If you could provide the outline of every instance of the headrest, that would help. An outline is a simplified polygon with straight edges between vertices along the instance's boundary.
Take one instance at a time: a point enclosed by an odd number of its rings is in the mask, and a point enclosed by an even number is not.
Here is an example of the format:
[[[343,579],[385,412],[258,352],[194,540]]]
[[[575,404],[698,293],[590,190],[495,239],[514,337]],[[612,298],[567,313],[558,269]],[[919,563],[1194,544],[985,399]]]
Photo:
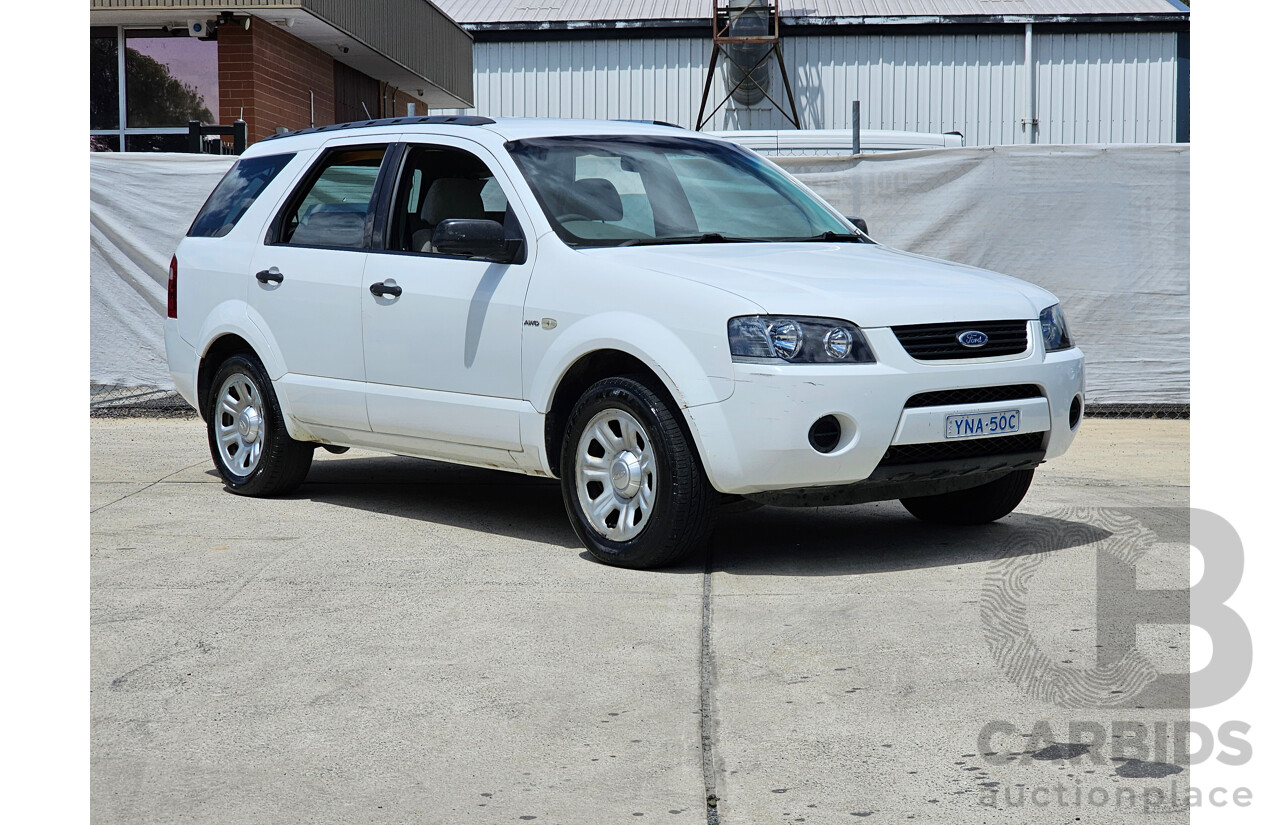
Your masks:
[[[612,182],[602,178],[587,178],[575,182],[569,192],[567,212],[580,214],[590,220],[609,221],[617,221],[623,217],[623,208],[620,196]]]
[[[427,190],[420,213],[421,218],[430,226],[434,226],[447,219],[484,219],[486,215],[481,194],[483,182],[478,180],[457,178],[442,178],[434,181]]]

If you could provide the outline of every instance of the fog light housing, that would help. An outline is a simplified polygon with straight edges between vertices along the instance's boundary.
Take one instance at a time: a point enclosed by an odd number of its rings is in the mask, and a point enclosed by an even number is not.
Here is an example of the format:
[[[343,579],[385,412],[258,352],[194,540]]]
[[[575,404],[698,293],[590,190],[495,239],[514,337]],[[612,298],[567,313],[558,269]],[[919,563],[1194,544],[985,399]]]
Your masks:
[[[818,419],[810,428],[808,434],[808,439],[811,446],[815,451],[825,454],[830,453],[835,450],[841,440],[842,430],[839,420],[834,415],[827,415]]]
[[[1069,425],[1070,429],[1075,430],[1081,421],[1083,404],[1081,396],[1077,395],[1072,400],[1069,410]]]

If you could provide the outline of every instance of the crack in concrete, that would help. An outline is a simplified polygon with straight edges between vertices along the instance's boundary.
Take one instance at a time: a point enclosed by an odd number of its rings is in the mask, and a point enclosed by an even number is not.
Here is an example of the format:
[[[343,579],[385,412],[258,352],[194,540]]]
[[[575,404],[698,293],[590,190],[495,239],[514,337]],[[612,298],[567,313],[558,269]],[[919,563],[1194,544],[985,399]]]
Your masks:
[[[199,466],[205,463],[207,459],[202,460],[186,467],[184,467],[168,475],[150,483],[140,489],[98,507],[91,509],[90,515],[139,494],[158,484],[162,483],[179,474]]]
[[[706,550],[703,575],[701,648],[700,653],[700,730],[703,780],[706,803],[707,825],[721,825],[718,807],[720,801],[717,793],[714,749],[715,723],[712,707],[712,696],[714,672],[714,660],[711,637],[711,624],[712,618],[711,595],[712,552],[710,544]]]

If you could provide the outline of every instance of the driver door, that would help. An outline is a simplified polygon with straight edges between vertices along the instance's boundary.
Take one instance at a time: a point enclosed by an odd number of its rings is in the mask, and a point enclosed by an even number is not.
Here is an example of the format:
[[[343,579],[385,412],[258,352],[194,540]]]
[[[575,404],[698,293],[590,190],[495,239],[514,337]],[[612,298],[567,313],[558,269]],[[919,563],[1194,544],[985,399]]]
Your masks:
[[[519,414],[528,404],[522,400],[521,345],[524,300],[533,266],[533,249],[526,241],[524,257],[511,264],[436,253],[430,239],[435,226],[449,218],[488,219],[505,225],[508,237],[519,237],[528,220],[519,205],[506,199],[511,186],[497,163],[479,146],[464,140],[441,137],[406,144],[392,192],[381,249],[372,250],[365,269],[362,312],[368,417],[373,433],[507,451],[521,450]],[[421,452],[450,453],[448,449],[419,448]]]

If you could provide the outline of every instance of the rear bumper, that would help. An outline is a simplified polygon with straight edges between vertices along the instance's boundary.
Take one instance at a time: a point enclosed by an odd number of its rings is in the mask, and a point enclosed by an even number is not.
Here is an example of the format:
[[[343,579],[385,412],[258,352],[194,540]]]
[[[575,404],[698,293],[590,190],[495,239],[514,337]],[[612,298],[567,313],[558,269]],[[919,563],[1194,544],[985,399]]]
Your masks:
[[[892,336],[888,329],[865,331],[882,360],[877,364],[846,366],[734,364],[735,388],[727,401],[687,408],[686,412],[710,482],[720,492],[739,495],[802,488],[836,487],[863,482],[893,481],[879,464],[891,446],[945,443],[945,418],[951,414],[1017,410],[1021,418],[1020,434],[1044,433],[1030,449],[1022,443],[1016,465],[1029,466],[1065,453],[1076,434],[1068,420],[1073,399],[1084,397],[1084,355],[1077,349],[1045,355],[1038,345],[1028,356],[1014,360],[922,363],[909,358],[891,339],[877,342],[878,333]],[[918,393],[963,388],[992,387],[1025,384],[1037,386],[1042,397],[993,402],[904,409],[907,400]],[[833,451],[823,454],[809,444],[808,430],[818,418],[833,414],[841,424],[841,436]],[[957,472],[1006,472],[1012,468],[971,461],[967,464],[948,464]]]
[[[193,347],[184,340],[179,333],[177,321],[173,319],[166,319],[164,323],[166,351],[170,374],[178,393],[194,408],[199,412],[199,404],[197,398],[197,381],[199,358]]]

